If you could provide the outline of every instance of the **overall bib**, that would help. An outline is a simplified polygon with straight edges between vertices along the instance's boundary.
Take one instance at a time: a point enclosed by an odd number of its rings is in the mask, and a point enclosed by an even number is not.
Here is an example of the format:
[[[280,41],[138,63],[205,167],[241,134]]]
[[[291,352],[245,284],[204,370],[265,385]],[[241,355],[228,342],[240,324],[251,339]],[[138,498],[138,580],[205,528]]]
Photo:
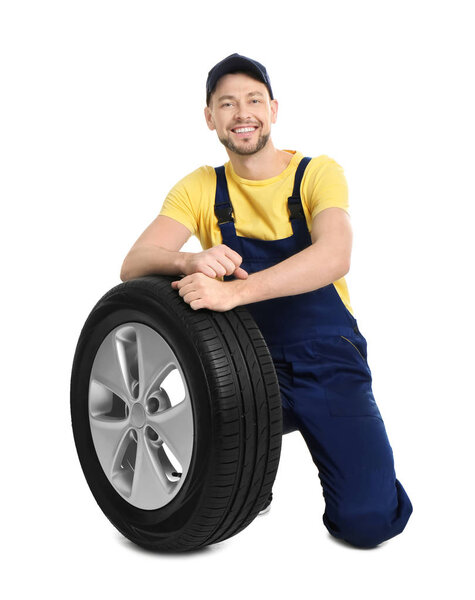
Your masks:
[[[366,341],[358,328],[357,321],[345,306],[332,283],[317,290],[297,295],[272,299],[246,305],[259,327],[272,355],[280,387],[285,434],[299,429],[318,469],[325,502],[324,523],[330,534],[359,547],[372,547],[402,532],[412,512],[412,505],[404,489],[395,476],[393,456],[382,418],[373,396],[371,372],[367,362]],[[312,244],[301,203],[300,188],[303,175],[310,158],[303,158],[297,168],[292,196],[287,200],[293,234],[287,238],[269,241],[237,236],[233,218],[233,210],[229,195],[224,166],[215,169],[217,177],[215,211],[224,244],[236,251],[243,259],[241,266],[250,274],[273,266],[306,248]],[[234,278],[226,275],[225,280]]]

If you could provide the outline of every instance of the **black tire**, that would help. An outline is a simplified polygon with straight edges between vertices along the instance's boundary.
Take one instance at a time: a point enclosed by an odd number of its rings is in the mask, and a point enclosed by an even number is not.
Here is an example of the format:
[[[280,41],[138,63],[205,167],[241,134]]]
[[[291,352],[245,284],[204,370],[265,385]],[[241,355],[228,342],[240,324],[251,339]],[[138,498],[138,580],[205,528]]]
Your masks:
[[[194,312],[170,285],[174,278],[163,276],[147,276],[120,284],[105,294],[92,310],[83,328],[77,346],[71,375],[71,411],[73,432],[80,463],[89,486],[99,506],[115,527],[131,541],[145,548],[164,551],[189,551],[224,540],[238,533],[250,524],[265,504],[271,492],[280,457],[282,433],[282,418],[279,386],[272,359],[257,325],[244,307],[221,313],[203,309]],[[110,333],[127,324],[139,324],[159,333],[173,351],[183,371],[191,400],[193,423],[192,453],[188,469],[178,491],[171,501],[155,509],[144,509],[132,504],[118,491],[106,474],[98,457],[91,430],[89,397],[94,361],[101,345]],[[130,456],[125,467],[133,480],[135,466]],[[127,410],[120,418],[129,418],[133,411]],[[140,426],[142,415],[135,415],[135,422]],[[110,392],[111,406],[116,396]]]

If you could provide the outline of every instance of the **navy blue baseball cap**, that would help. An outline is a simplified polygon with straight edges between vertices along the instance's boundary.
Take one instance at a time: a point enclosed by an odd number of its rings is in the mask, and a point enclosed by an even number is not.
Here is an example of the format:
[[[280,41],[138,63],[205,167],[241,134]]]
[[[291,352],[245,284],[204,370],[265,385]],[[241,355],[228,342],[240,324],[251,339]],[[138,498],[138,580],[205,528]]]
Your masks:
[[[210,97],[215,88],[218,81],[221,77],[227,74],[242,71],[251,72],[258,79],[265,84],[269,92],[271,100],[273,98],[273,94],[268,74],[265,67],[260,63],[250,58],[235,53],[230,55],[218,63],[209,71],[206,86],[206,103],[209,104]]]

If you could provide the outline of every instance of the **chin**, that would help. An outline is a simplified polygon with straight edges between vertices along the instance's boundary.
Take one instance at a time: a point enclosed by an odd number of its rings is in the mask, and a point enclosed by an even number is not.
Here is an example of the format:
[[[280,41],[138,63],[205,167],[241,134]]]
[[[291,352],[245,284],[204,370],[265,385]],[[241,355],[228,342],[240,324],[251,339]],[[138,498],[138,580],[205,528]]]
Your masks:
[[[265,135],[261,135],[255,145],[251,146],[247,146],[244,144],[241,146],[235,145],[233,141],[228,138],[219,138],[222,144],[229,150],[234,153],[238,155],[245,156],[254,154],[258,152],[264,148],[270,138],[270,134]]]

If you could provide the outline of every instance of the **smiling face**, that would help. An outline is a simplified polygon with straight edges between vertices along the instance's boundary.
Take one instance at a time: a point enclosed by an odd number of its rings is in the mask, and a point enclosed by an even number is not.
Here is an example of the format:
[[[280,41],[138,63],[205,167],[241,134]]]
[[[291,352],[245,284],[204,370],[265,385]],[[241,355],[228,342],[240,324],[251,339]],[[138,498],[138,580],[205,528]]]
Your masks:
[[[230,151],[240,155],[250,155],[259,152],[267,143],[270,138],[271,124],[276,122],[278,104],[276,100],[271,100],[266,85],[243,73],[227,74],[220,78],[211,96],[209,105],[205,109],[205,116],[209,129],[216,130],[219,140]]]

